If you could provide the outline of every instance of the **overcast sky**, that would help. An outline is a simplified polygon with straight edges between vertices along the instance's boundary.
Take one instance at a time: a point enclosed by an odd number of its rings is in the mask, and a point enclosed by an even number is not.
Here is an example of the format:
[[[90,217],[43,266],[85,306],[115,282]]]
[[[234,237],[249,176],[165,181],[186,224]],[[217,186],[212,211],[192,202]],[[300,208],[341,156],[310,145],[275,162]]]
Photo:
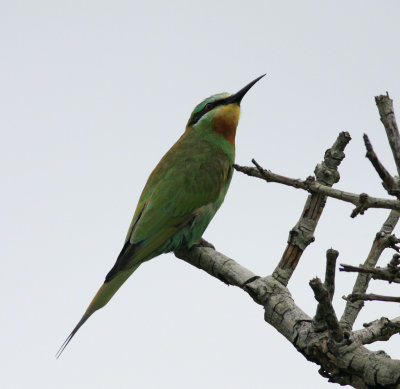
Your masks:
[[[82,314],[118,255],[141,191],[151,170],[183,131],[192,109],[205,97],[222,91],[235,92],[259,75],[268,73],[244,98],[237,136],[237,164],[249,165],[252,157],[271,171],[302,179],[311,174],[341,130],[349,131],[353,139],[347,148],[338,188],[375,195],[386,195],[365,156],[361,135],[366,131],[383,163],[394,173],[394,165],[373,97],[389,91],[400,119],[399,1],[206,1],[67,1],[4,1],[0,4],[0,98],[1,212],[0,237],[1,273],[0,365],[2,388],[186,388],[323,388],[334,387],[318,374],[318,366],[306,361],[280,333],[263,321],[263,309],[240,290],[229,287],[168,253],[141,266],[106,307],[94,315],[82,328],[58,361],[53,356]],[[226,200],[204,235],[216,248],[259,275],[271,274],[286,245],[288,233],[300,215],[307,194],[294,189],[264,182],[235,173]],[[329,200],[316,232],[316,241],[305,252],[289,286],[297,304],[311,316],[317,306],[308,283],[314,276],[324,277],[325,251],[332,246],[340,252],[339,262],[358,264],[365,260],[374,236],[387,216],[387,211],[371,210],[356,219],[350,219],[351,205]],[[367,303],[355,326],[382,316],[399,316],[399,304]],[[344,306],[341,296],[350,292],[356,275],[338,273],[334,304],[340,316]],[[370,348],[383,349],[399,360],[400,341],[397,335],[388,344],[378,343]],[[399,288],[375,280],[370,287],[372,292],[399,295]],[[393,253],[385,251],[380,264],[385,266]]]

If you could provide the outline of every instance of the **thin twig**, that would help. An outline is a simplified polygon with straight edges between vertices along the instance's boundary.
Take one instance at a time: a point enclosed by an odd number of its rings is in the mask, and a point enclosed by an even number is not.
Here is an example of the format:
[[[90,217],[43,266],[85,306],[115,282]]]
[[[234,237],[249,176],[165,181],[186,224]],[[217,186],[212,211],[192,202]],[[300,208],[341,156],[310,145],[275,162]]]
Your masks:
[[[392,233],[400,217],[400,212],[392,210],[380,230],[376,235],[369,253],[363,265],[366,268],[374,268],[383,251],[392,244]],[[356,302],[347,301],[345,309],[340,320],[341,326],[347,330],[351,330],[360,311],[364,305],[363,301],[354,301]],[[365,293],[368,287],[371,277],[369,274],[359,273],[355,282],[352,293]]]
[[[393,108],[393,102],[387,94],[376,97],[375,99],[382,122],[384,125],[387,137],[392,150],[398,173],[400,176],[400,135],[397,126]],[[400,217],[399,211],[392,209],[388,217],[379,232],[376,236],[373,243],[368,256],[364,263],[364,268],[374,268],[377,262],[385,248],[389,247],[394,244],[390,242],[392,233]],[[362,300],[353,302],[347,301],[345,309],[340,321],[342,327],[347,330],[351,330],[358,315],[364,304]],[[370,274],[359,273],[353,288],[352,294],[358,293],[363,294],[366,292],[371,278]]]
[[[400,302],[400,297],[387,296],[374,294],[363,294],[355,293],[347,296],[343,296],[344,299],[353,302],[361,300],[364,301],[375,301],[394,302]]]
[[[369,160],[382,180],[382,184],[389,194],[395,196],[399,197],[400,193],[399,185],[397,184],[395,180],[386,169],[380,161],[377,156],[367,135],[368,134],[364,134],[363,138],[364,140],[365,146],[367,150],[366,156]]]
[[[235,169],[247,175],[263,179],[268,182],[274,182],[293,187],[297,189],[302,189],[312,193],[319,194],[354,204],[356,208],[350,216],[354,217],[365,212],[364,211],[370,208],[393,209],[400,211],[400,201],[391,199],[379,198],[370,196],[365,193],[357,194],[332,188],[315,181],[313,177],[311,176],[304,180],[286,177],[261,168],[256,161],[253,161],[257,168],[234,165]]]
[[[342,268],[339,268],[340,271],[349,272],[355,272],[367,274],[370,274],[372,278],[376,280],[380,280],[389,281],[389,283],[400,283],[400,271],[394,272],[390,267],[382,268],[378,267],[374,268],[368,268],[364,266],[359,267],[343,264],[341,264]]]

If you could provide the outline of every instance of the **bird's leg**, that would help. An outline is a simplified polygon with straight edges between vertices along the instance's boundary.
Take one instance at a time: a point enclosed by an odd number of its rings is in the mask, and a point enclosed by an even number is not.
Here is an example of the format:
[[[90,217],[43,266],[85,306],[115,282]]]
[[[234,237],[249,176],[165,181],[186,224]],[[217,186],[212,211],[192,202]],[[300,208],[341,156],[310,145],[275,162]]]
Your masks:
[[[205,240],[206,239],[201,238],[200,242],[196,244],[192,247],[206,247],[211,248],[215,250],[215,249],[214,245]]]

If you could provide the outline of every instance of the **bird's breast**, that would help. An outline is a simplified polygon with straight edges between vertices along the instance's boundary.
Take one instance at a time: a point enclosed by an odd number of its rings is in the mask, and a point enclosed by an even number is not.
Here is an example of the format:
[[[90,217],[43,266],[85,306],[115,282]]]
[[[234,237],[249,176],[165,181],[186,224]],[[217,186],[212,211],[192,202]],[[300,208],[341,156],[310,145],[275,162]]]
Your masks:
[[[212,121],[212,125],[213,131],[221,135],[232,144],[234,145],[235,141],[236,129],[238,124],[240,113],[240,107],[236,104],[223,105],[225,106],[218,107],[217,111],[214,116]]]

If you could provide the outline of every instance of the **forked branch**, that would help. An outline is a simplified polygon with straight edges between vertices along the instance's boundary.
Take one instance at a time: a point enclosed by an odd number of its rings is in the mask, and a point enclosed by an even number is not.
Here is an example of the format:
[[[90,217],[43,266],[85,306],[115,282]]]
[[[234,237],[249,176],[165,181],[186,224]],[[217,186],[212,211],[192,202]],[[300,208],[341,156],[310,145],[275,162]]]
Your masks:
[[[395,297],[365,294],[372,277],[394,282],[400,281],[400,256],[396,254],[386,268],[376,268],[377,261],[386,247],[399,251],[398,240],[392,233],[400,217],[400,199],[387,199],[373,198],[367,195],[350,193],[331,188],[339,179],[338,167],[344,156],[343,151],[350,139],[349,133],[342,132],[332,147],[325,154],[323,162],[315,168],[315,178],[297,180],[281,176],[264,169],[253,160],[256,167],[244,167],[235,165],[235,169],[249,175],[271,182],[277,182],[310,192],[299,221],[289,234],[288,244],[272,276],[260,277],[233,260],[216,251],[213,246],[204,241],[190,250],[181,249],[175,252],[176,256],[201,269],[227,284],[237,286],[250,295],[255,302],[263,306],[265,311],[265,321],[278,330],[304,357],[320,366],[319,373],[333,382],[362,389],[377,388],[400,388],[400,361],[392,359],[384,353],[370,351],[362,345],[389,339],[395,334],[400,333],[400,317],[392,319],[382,318],[367,324],[362,329],[353,332],[352,328],[365,300],[393,301],[400,302],[400,297]],[[310,281],[318,305],[314,319],[302,311],[295,303],[289,291],[286,287],[305,249],[314,239],[313,235],[328,196],[352,203],[356,206],[352,216],[363,213],[367,208],[386,208],[392,210],[376,236],[363,266],[357,267],[343,264],[341,270],[359,272],[352,293],[348,296],[344,312],[339,322],[332,303],[335,286],[335,270],[338,251],[331,249],[327,251],[326,271],[324,284],[317,277]],[[376,101],[400,175],[400,140],[391,99],[387,96],[378,96]],[[400,192],[397,178],[390,175],[378,158],[367,136],[364,136],[367,156],[383,181],[383,185],[391,195],[399,196]]]
[[[351,215],[351,218],[363,213],[370,208],[391,209],[400,211],[400,201],[397,200],[373,197],[365,193],[358,194],[333,188],[322,184],[315,180],[315,178],[311,176],[304,180],[291,178],[277,174],[263,168],[253,159],[252,161],[257,167],[246,167],[238,165],[234,165],[235,169],[247,175],[265,180],[265,181],[278,183],[307,191],[315,194],[319,194],[354,204],[356,208]]]

